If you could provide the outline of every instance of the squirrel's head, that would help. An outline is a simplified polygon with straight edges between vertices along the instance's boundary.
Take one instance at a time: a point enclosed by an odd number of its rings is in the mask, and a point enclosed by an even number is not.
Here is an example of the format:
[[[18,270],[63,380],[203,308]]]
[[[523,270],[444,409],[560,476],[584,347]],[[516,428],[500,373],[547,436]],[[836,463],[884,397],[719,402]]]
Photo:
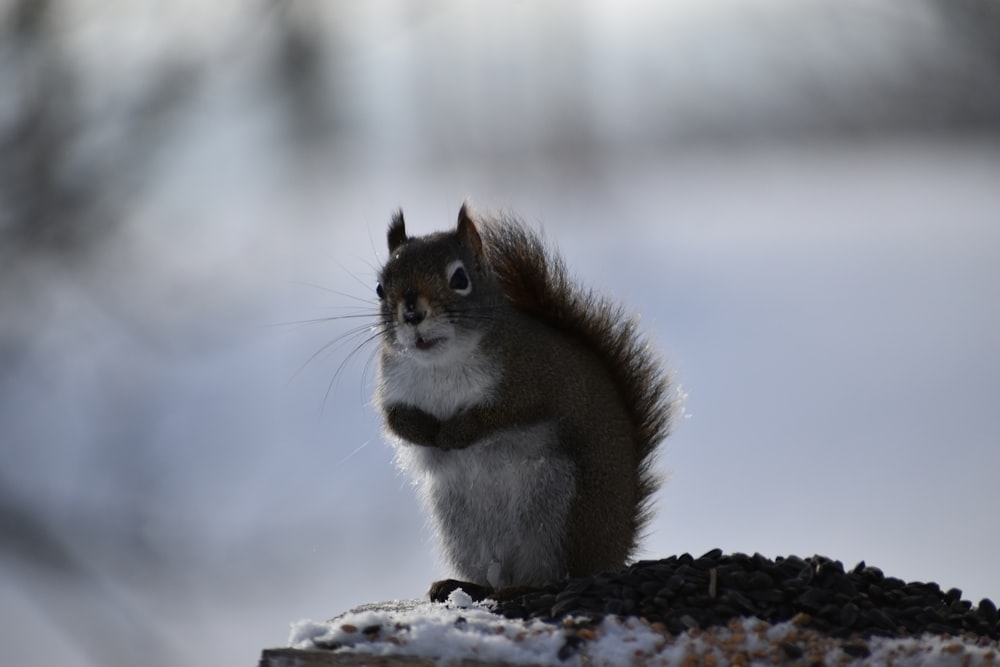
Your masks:
[[[455,230],[419,237],[407,237],[402,210],[394,213],[387,235],[389,258],[381,270],[376,290],[381,303],[381,314],[386,343],[398,350],[430,363],[445,362],[470,351],[477,343],[492,321],[500,293],[491,276],[484,257],[482,240],[467,207],[462,205]]]

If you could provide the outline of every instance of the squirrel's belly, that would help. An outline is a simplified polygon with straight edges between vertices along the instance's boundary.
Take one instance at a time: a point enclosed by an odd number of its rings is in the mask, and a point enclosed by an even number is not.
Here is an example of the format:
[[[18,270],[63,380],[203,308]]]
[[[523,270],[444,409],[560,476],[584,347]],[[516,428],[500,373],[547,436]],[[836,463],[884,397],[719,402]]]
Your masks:
[[[434,518],[446,555],[461,579],[497,587],[538,585],[565,576],[566,526],[575,491],[572,462],[556,455],[556,423],[548,422],[523,429],[501,431],[462,450],[445,451],[422,447],[404,447],[400,454],[400,463],[417,476]]]

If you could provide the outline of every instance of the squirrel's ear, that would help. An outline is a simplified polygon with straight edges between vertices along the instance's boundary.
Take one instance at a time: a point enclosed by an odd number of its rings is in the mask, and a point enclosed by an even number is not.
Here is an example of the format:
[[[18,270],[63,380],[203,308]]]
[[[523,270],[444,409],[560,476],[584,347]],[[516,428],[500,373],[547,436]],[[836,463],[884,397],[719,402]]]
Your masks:
[[[459,241],[472,249],[476,256],[482,255],[482,241],[474,222],[469,213],[467,203],[463,203],[458,215],[457,229],[456,231]]]
[[[387,237],[389,252],[392,253],[401,245],[408,240],[405,229],[405,224],[402,210],[400,209],[393,214],[390,225],[388,230]]]

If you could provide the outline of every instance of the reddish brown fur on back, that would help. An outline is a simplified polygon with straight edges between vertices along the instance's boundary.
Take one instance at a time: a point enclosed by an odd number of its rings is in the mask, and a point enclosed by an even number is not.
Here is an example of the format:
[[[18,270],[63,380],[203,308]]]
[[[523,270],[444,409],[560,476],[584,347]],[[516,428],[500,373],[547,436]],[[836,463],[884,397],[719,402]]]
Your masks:
[[[541,237],[510,216],[503,216],[499,219],[479,221],[486,260],[511,306],[583,342],[604,360],[630,413],[639,468],[639,492],[636,504],[637,530],[632,547],[633,551],[641,532],[651,517],[652,496],[660,484],[653,470],[655,448],[669,433],[674,406],[667,373],[638,330],[638,317],[629,313],[619,304],[573,282],[561,257],[546,245]]]

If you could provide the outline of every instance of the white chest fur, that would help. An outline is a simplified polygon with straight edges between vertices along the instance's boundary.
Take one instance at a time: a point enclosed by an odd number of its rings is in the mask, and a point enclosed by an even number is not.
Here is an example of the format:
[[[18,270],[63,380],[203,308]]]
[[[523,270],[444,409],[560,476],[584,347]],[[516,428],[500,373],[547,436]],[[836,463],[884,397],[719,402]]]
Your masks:
[[[564,576],[565,527],[575,491],[574,472],[570,462],[556,455],[556,425],[549,421],[528,428],[498,432],[465,449],[446,451],[433,448],[405,445],[399,448],[397,458],[400,467],[413,476],[431,512],[446,555],[459,578],[496,587],[539,584]]]
[[[500,378],[500,373],[495,362],[487,358],[477,348],[456,359],[451,359],[446,363],[427,363],[407,353],[390,352],[383,355],[380,366],[377,399],[385,406],[400,404],[414,406],[440,419],[448,419],[465,406],[486,402]]]

